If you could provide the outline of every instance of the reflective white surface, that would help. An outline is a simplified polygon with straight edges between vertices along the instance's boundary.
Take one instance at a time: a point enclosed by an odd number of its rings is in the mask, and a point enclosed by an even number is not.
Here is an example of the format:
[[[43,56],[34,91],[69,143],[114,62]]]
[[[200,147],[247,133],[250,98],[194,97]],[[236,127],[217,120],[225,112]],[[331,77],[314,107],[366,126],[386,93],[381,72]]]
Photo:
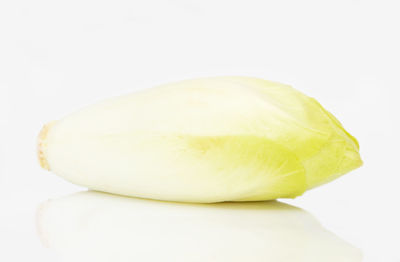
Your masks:
[[[269,202],[202,204],[186,204],[130,198],[89,191],[78,193],[65,197],[49,201],[41,205],[38,211],[38,232],[42,242],[57,253],[66,261],[228,261],[302,261],[307,262],[316,261],[340,261],[357,262],[362,260],[361,251],[323,228],[315,218],[303,210],[289,205],[273,201]]]
[[[287,83],[315,98],[336,116],[359,141],[364,166],[331,183],[312,190],[293,200],[280,200],[294,206],[287,217],[273,209],[274,221],[268,220],[270,210],[227,210],[197,214],[201,209],[189,207],[187,216],[194,216],[184,222],[179,234],[192,233],[204,237],[201,241],[215,235],[213,242],[226,236],[227,246],[212,242],[221,249],[241,244],[246,247],[236,251],[263,255],[259,248],[270,250],[268,236],[283,237],[273,243],[278,247],[270,255],[282,255],[282,243],[293,245],[294,241],[288,237],[288,228],[298,214],[302,219],[292,232],[305,243],[324,247],[324,252],[343,251],[352,259],[358,259],[358,250],[363,254],[362,262],[400,262],[400,218],[399,203],[400,93],[399,63],[400,59],[399,16],[399,0],[273,1],[194,0],[104,1],[85,0],[55,1],[1,0],[0,5],[0,261],[58,261],[66,253],[74,256],[75,235],[82,244],[97,235],[99,239],[89,243],[88,251],[98,249],[99,253],[117,249],[126,250],[129,244],[116,239],[119,233],[131,241],[137,241],[118,226],[125,225],[127,232],[139,224],[117,215],[125,204],[134,206],[134,210],[147,210],[139,200],[125,201],[114,209],[110,207],[113,197],[105,199],[93,217],[83,211],[81,200],[64,208],[56,203],[68,203],[64,196],[84,190],[40,169],[36,157],[36,136],[44,123],[98,100],[171,81],[196,77],[222,75],[248,75]],[[37,207],[49,199],[57,199],[49,203],[48,211],[62,209],[44,228],[51,230],[54,240],[48,249],[42,245],[36,229]],[[172,236],[135,244],[153,243],[148,253],[159,261],[167,260],[164,254],[176,250],[164,248],[178,243],[195,249],[199,247]],[[159,217],[143,221],[141,230],[150,229],[154,237],[157,227],[152,227]],[[81,211],[85,214],[82,219],[87,222],[77,232],[73,222]],[[286,255],[303,254],[314,247],[287,250]],[[185,213],[174,205],[173,211],[161,213],[161,217]],[[209,219],[222,215],[231,219],[229,223]],[[267,219],[259,221],[260,234],[252,234],[261,215]],[[189,227],[190,223],[200,223],[204,230]],[[237,220],[234,212],[247,213]],[[231,250],[218,255],[227,256],[235,254]],[[237,241],[232,234],[244,236]],[[119,223],[114,226],[110,225],[113,219]],[[246,239],[257,243],[242,243]],[[273,229],[269,223],[278,223]],[[198,256],[211,255],[205,252]],[[106,215],[109,208],[114,211]]]

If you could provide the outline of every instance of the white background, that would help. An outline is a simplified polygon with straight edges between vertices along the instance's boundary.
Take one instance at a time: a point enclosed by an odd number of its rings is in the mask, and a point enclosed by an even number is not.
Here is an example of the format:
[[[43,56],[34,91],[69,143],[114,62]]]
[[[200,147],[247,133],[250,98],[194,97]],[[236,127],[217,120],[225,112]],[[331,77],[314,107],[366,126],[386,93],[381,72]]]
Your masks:
[[[195,1],[173,0],[167,1],[155,0],[139,1],[123,0],[105,1],[83,0],[55,1],[1,0],[0,8],[0,261],[57,261],[52,251],[42,246],[36,233],[35,216],[37,206],[45,200],[83,190],[41,169],[36,160],[36,136],[44,123],[62,116],[78,108],[111,96],[120,95],[161,83],[195,77],[221,75],[239,75],[254,76],[286,83],[317,99],[341,121],[347,130],[359,140],[364,166],[331,183],[315,189],[296,199],[284,201],[312,213],[325,228],[363,251],[366,261],[399,261],[400,235],[399,189],[400,185],[399,159],[400,67],[400,1],[375,0],[297,1],[241,1],[209,0]]]

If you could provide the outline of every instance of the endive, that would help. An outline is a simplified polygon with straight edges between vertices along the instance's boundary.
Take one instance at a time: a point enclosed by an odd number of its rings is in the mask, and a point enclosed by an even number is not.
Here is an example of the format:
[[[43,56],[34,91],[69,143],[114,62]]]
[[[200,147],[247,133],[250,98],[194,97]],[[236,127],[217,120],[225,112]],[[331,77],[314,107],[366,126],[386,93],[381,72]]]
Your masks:
[[[249,201],[297,197],[307,190],[330,181],[362,165],[357,140],[344,129],[338,120],[315,100],[286,85],[250,77],[213,77],[189,80],[169,84],[100,102],[46,125],[39,136],[39,155],[41,166],[74,183],[96,190],[125,195],[164,200],[192,202]]]

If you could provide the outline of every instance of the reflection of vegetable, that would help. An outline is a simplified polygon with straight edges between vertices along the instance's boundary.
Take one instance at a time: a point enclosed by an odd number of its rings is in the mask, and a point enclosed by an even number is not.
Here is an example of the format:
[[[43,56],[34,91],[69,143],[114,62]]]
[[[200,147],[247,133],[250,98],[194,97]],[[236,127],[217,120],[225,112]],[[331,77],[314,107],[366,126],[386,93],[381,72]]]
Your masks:
[[[306,190],[327,182],[361,165],[357,140],[346,132],[338,120],[315,100],[285,85],[254,78],[242,77],[216,77],[183,81],[108,100],[91,106],[46,126],[42,131],[39,141],[39,154],[42,166],[53,171],[71,182],[97,190],[126,195],[176,201],[203,202],[265,200],[283,197],[296,197]]]
[[[257,262],[261,261],[282,262],[362,262],[361,251],[324,229],[314,217],[302,209],[274,201],[246,203],[193,204],[164,202],[123,197],[88,191],[45,202],[39,209],[37,218],[39,235],[43,243],[61,256],[65,262],[79,262],[83,261],[108,262],[112,261],[125,262],[140,261],[229,262],[246,261]]]

